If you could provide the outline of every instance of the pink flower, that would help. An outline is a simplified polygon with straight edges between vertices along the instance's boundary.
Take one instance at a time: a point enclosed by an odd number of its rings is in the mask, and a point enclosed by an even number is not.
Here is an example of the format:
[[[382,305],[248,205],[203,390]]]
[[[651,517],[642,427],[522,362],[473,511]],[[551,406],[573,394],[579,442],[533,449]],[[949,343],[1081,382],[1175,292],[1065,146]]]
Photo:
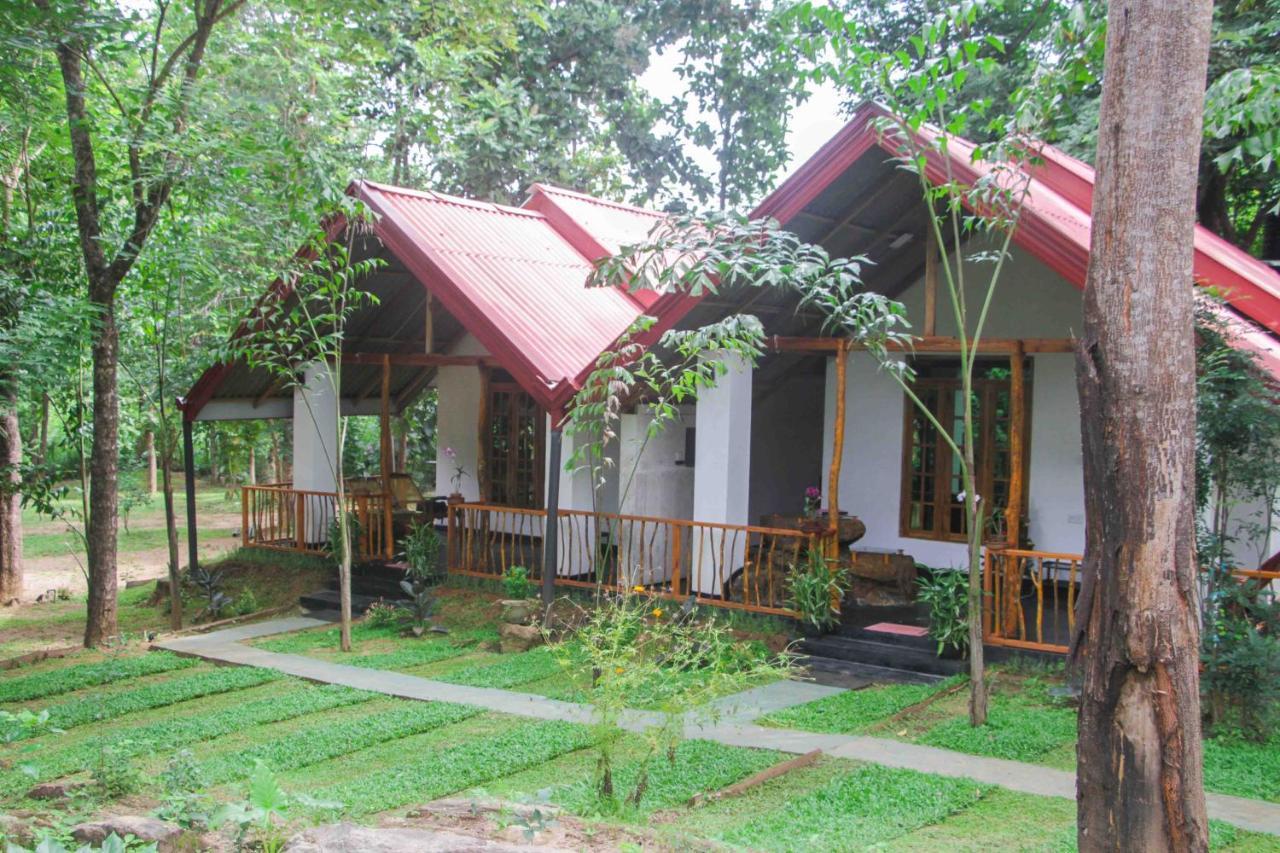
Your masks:
[[[447,457],[451,458],[456,458],[456,453],[452,447],[447,447],[442,451]]]
[[[815,499],[820,497],[821,493],[818,487],[814,486],[809,486],[805,492],[805,496],[810,499]]]

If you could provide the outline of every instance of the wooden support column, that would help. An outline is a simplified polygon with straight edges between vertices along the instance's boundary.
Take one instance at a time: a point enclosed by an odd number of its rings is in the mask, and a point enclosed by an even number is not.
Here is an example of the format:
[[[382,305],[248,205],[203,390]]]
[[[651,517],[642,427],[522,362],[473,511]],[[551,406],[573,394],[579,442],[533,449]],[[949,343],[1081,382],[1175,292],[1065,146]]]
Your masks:
[[[187,534],[188,552],[188,571],[194,571],[198,565],[198,552],[196,498],[196,477],[193,440],[193,422],[183,417],[184,484],[186,499]],[[170,594],[177,593],[174,589]]]
[[[390,423],[390,388],[391,366],[389,356],[384,356],[381,379],[380,434],[380,467],[382,499],[382,512],[380,521],[384,526],[382,541],[384,556],[389,560],[393,555],[393,541],[391,516],[392,504],[391,492],[392,446]]]
[[[923,335],[927,337],[936,336],[937,297],[939,278],[939,250],[933,223],[931,222],[926,226],[924,288],[925,296],[923,330]]]
[[[1020,532],[1023,509],[1022,505],[1025,486],[1024,444],[1026,407],[1024,366],[1025,352],[1019,340],[1010,355],[1010,410],[1009,433],[1010,475],[1008,500],[1005,512],[1006,540],[1008,547],[1018,548],[1020,544]],[[1000,579],[1002,605],[1001,620],[1002,633],[1006,636],[1019,635],[1022,622],[1021,613],[1022,558],[1009,557],[1001,559],[988,559],[987,565],[1002,572]]]
[[[832,454],[828,482],[829,557],[838,558],[839,504],[839,485],[844,444],[848,347],[842,338],[836,351],[836,374],[835,405]]]
[[[433,350],[433,341],[434,337],[433,322],[433,301],[431,293],[428,292],[425,299],[424,306],[424,354],[431,354]]]
[[[479,494],[479,499],[482,503],[487,500],[490,493],[488,482],[487,449],[490,445],[488,433],[489,425],[490,370],[482,364],[479,368],[480,392],[478,411],[478,422],[477,427],[478,439],[476,469],[476,477]]]

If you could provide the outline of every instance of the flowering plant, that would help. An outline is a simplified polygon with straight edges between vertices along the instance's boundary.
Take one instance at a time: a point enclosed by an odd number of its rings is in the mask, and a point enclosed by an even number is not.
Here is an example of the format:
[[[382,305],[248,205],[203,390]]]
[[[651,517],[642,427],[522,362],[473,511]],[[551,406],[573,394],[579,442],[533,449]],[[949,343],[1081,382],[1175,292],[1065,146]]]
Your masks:
[[[454,492],[461,492],[461,486],[464,479],[468,474],[464,466],[458,463],[456,451],[451,447],[445,447],[443,453],[454,463],[454,471],[451,480]]]
[[[804,495],[803,507],[804,515],[809,518],[815,518],[818,514],[821,504],[821,492],[819,488],[815,486],[811,486],[806,488]]]

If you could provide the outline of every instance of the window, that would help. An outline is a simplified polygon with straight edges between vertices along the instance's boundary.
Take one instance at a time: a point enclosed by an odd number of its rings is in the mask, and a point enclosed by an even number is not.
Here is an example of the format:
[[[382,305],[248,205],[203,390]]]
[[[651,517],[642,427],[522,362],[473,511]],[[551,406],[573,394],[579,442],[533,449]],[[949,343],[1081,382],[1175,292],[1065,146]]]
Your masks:
[[[904,537],[965,541],[968,530],[961,495],[964,489],[961,460],[955,456],[932,422],[904,395],[904,447],[900,533]],[[1007,361],[978,362],[972,389],[975,438],[975,476],[978,492],[986,503],[984,517],[1000,525],[1008,503],[1012,466],[1009,437],[1011,415],[1009,373]],[[912,389],[960,447],[964,438],[963,397],[957,361],[923,360],[916,364],[917,378]],[[1024,439],[1024,471],[1028,442]],[[1023,427],[1030,423],[1029,412]]]
[[[512,382],[494,382],[489,384],[483,484],[486,500],[496,504],[527,508],[542,508],[543,499],[545,416],[529,395]]]

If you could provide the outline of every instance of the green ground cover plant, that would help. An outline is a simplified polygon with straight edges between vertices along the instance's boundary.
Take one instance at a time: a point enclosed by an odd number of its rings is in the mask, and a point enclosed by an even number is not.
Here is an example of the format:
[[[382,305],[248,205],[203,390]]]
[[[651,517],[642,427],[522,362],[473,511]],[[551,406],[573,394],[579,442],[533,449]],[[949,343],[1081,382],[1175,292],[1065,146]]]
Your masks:
[[[622,790],[633,790],[641,772],[647,772],[646,787],[638,807],[618,812],[618,816],[638,819],[653,811],[686,803],[696,794],[715,791],[787,758],[779,752],[730,746],[703,740],[682,741],[675,749],[674,755],[661,757],[646,766],[643,758],[617,764],[613,771],[614,783]],[[553,796],[554,801],[577,813],[590,814],[597,813],[601,805],[593,780],[583,779],[557,791]]]
[[[882,684],[836,694],[811,702],[774,712],[757,720],[763,725],[826,733],[861,733],[888,717],[923,701],[956,683],[958,679],[949,679],[941,683],[924,685],[904,684]]]
[[[466,741],[455,746],[416,755],[406,755],[396,766],[378,769],[363,776],[319,789],[313,793],[318,799],[342,801],[348,814],[357,817],[400,807],[413,802],[423,802],[451,793],[484,784],[489,781],[548,761],[560,755],[589,746],[594,738],[590,727],[558,721],[514,722],[496,736]]]
[[[1207,790],[1244,797],[1280,802],[1280,736],[1274,736],[1264,743],[1258,743],[1238,734],[1227,732],[1204,741],[1204,768],[1205,786]]]
[[[441,675],[438,680],[470,686],[496,688],[511,688],[560,674],[561,666],[555,652],[547,647],[539,647],[519,654],[507,656],[495,663],[481,664],[467,667]]]
[[[798,851],[827,851],[832,849],[832,839],[839,839],[839,849],[858,850],[884,843],[919,828],[939,821],[974,804],[991,789],[970,781],[933,776],[908,770],[864,765],[786,803],[786,807],[749,820],[724,834],[723,841],[756,849]]]
[[[199,662],[192,658],[183,658],[168,652],[155,652],[136,656],[122,656],[96,663],[69,666],[53,670],[14,677],[0,682],[0,704],[35,700],[122,680],[162,673],[194,666]]]
[[[975,728],[965,719],[951,717],[930,728],[915,740],[922,743],[966,753],[1036,763],[1058,747],[1074,742],[1077,728],[1076,712],[1072,708],[1047,705],[1042,685],[1029,683],[1027,689],[1019,694],[996,693],[992,694],[987,723]]]
[[[88,696],[48,707],[50,724],[62,729],[103,721],[135,712],[174,704],[205,696],[247,688],[283,678],[283,674],[273,670],[246,668],[216,668],[140,687],[98,699]]]
[[[205,714],[196,714],[111,733],[105,736],[62,746],[54,739],[42,747],[33,760],[25,762],[23,767],[0,773],[0,793],[12,793],[29,787],[33,781],[44,781],[79,771],[90,764],[104,745],[111,745],[127,757],[157,755],[194,744],[209,741],[259,726],[369,701],[380,695],[337,685],[320,685],[287,692]]]
[[[334,658],[335,662],[363,668],[396,670],[425,665],[457,657],[467,652],[467,646],[461,646],[445,641],[426,641],[416,639],[392,651],[361,654],[345,654]]]
[[[259,760],[275,772],[300,768],[386,742],[397,740],[467,719],[480,713],[478,708],[448,703],[403,701],[394,709],[355,719],[343,719],[298,730],[287,739],[257,745],[207,761],[202,768],[205,776],[211,783],[218,784],[246,777]]]

